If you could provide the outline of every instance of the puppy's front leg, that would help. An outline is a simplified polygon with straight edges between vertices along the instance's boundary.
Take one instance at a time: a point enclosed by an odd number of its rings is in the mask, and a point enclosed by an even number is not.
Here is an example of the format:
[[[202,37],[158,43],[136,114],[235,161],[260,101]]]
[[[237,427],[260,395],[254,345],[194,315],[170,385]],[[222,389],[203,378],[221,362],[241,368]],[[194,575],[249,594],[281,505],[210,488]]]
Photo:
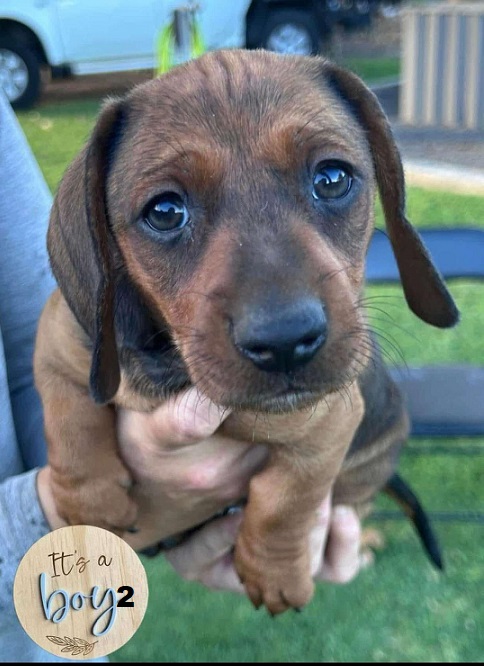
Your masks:
[[[128,494],[131,483],[131,477],[117,454],[117,446],[114,408],[107,406],[100,407],[94,404],[89,395],[74,384],[66,381],[60,376],[52,380],[52,392],[43,393],[44,412],[46,437],[48,444],[52,489],[58,512],[69,524],[83,524],[94,525],[120,533],[134,525],[137,513],[136,505]]]
[[[40,319],[34,362],[36,384],[42,399],[53,495],[59,515],[71,524],[83,524],[96,525],[119,533],[132,526],[136,518],[136,505],[128,494],[132,479],[118,455],[114,406],[97,406],[90,396],[88,388],[90,361],[90,354],[81,341],[82,332],[59,292],[55,292],[47,304]]]
[[[346,453],[364,413],[364,404],[356,382],[345,395],[331,395],[319,405],[311,417],[307,414],[270,417],[269,424],[274,424],[274,432],[269,431],[271,456],[268,467],[252,479],[243,522],[236,545],[235,565],[251,600],[256,607],[264,604],[271,614],[281,613],[289,608],[299,608],[308,603],[312,596],[314,586],[310,569],[310,533],[315,524],[317,509],[329,492],[340,469]],[[287,430],[283,429],[287,418]]]

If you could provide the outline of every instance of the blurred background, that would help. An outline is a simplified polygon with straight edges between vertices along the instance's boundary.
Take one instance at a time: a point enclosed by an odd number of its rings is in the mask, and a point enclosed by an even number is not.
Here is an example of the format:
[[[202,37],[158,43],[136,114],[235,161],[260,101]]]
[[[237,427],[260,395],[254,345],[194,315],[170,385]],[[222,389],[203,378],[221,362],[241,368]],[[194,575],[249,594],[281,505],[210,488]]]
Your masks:
[[[63,172],[88,137],[104,96],[126,92],[130,87],[208,49],[227,47],[267,48],[281,53],[322,54],[357,72],[374,89],[389,116],[404,162],[408,186],[409,219],[419,228],[484,228],[484,2],[405,3],[374,0],[201,0],[198,4],[169,0],[0,0],[0,83],[11,102],[53,193]],[[481,661],[484,650],[484,435],[465,438],[412,438],[402,458],[401,469],[430,511],[444,551],[446,570],[441,575],[430,566],[411,527],[387,500],[378,500],[379,522],[387,542],[374,567],[362,573],[354,583],[341,588],[319,585],[315,601],[301,614],[287,614],[275,620],[254,611],[245,599],[207,591],[174,575],[161,557],[145,561],[150,580],[150,603],[143,625],[130,642],[111,658],[115,661],[417,661],[432,662]],[[370,320],[379,337],[388,363],[396,367],[453,364],[481,370],[484,365],[484,287],[475,280],[461,279],[449,283],[462,314],[462,323],[453,331],[432,330],[409,313],[398,285],[368,287]],[[378,227],[385,226],[378,210]]]
[[[368,37],[381,12],[391,17],[397,12],[396,5],[383,5],[381,0],[204,0],[200,3],[179,0],[38,0],[0,0],[0,82],[12,103],[18,108],[27,108],[36,103],[44,87],[43,99],[48,99],[53,90],[66,90],[66,79],[76,75],[90,75],[153,69],[157,64],[156,44],[176,13],[179,19],[193,11],[206,49],[229,47],[264,48],[283,53],[314,54],[321,51],[330,52],[335,46],[340,52],[349,40],[337,38],[341,34],[348,35],[366,29]],[[398,30],[385,29],[385,35],[376,30],[367,49],[360,50],[359,57],[378,55],[386,60],[380,63],[379,76],[397,73],[395,58],[398,54]],[[122,86],[123,78],[103,78],[107,86]],[[177,21],[176,34],[178,47],[183,40],[182,21]],[[101,79],[90,79],[83,84],[102,85]],[[359,50],[356,42],[346,55],[350,57]]]

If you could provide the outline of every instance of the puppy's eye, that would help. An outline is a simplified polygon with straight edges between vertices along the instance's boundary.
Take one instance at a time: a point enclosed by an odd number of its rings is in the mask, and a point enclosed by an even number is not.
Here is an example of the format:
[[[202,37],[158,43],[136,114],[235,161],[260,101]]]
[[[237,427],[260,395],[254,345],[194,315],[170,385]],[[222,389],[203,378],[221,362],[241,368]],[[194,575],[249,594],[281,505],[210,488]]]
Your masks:
[[[184,227],[190,221],[189,211],[178,194],[169,192],[162,195],[148,205],[144,212],[143,219],[153,230],[163,232],[176,230]]]
[[[315,199],[338,199],[347,195],[351,188],[353,180],[347,168],[336,163],[328,163],[322,162],[317,166],[313,181],[313,189],[312,194]]]

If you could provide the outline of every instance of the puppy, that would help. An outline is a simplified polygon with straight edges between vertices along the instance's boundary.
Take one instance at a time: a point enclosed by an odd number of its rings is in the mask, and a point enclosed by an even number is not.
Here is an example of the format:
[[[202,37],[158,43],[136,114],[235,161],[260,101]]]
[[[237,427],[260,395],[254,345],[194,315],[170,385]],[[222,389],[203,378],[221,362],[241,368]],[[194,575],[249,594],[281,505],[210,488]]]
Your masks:
[[[55,198],[48,235],[48,247],[58,286],[41,317],[35,356],[36,382],[43,401],[53,488],[59,513],[69,522],[98,525],[121,533],[136,524],[138,509],[157,515],[156,493],[129,489],[132,481],[116,450],[115,407],[152,410],[169,396],[193,384],[213,401],[234,411],[221,427],[229,437],[268,444],[271,459],[252,480],[235,553],[235,566],[255,607],[264,604],[272,614],[306,605],[313,593],[307,542],[317,508],[332,486],[335,503],[351,504],[364,516],[374,495],[393,478],[399,451],[408,434],[408,420],[401,396],[386,371],[367,322],[362,301],[365,257],[374,226],[374,198],[378,187],[407,302],[417,317],[436,327],[451,327],[458,319],[457,309],[417,234],[405,217],[403,168],[387,121],[376,99],[359,78],[325,60],[236,50],[209,53],[135,89],[125,97],[105,104],[89,142],[69,168]]]

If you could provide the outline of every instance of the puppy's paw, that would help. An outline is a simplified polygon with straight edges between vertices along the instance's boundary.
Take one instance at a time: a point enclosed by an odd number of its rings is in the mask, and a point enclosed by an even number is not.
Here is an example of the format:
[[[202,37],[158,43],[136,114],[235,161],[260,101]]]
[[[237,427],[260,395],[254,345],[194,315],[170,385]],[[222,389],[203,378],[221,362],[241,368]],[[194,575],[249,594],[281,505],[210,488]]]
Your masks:
[[[81,476],[52,473],[52,489],[58,512],[70,525],[80,524],[97,526],[120,534],[133,529],[137,518],[137,505],[129,495],[129,491],[132,485],[132,480],[128,472],[120,461],[113,460],[108,469],[99,467]]]
[[[246,590],[248,596],[257,610],[263,604],[272,616],[282,613],[290,609],[301,610],[311,599],[314,592],[314,584],[310,575],[309,554],[304,552],[296,553],[288,553],[282,559],[280,552],[274,551],[257,543],[255,549],[242,532],[237,541],[234,560],[237,572]]]

